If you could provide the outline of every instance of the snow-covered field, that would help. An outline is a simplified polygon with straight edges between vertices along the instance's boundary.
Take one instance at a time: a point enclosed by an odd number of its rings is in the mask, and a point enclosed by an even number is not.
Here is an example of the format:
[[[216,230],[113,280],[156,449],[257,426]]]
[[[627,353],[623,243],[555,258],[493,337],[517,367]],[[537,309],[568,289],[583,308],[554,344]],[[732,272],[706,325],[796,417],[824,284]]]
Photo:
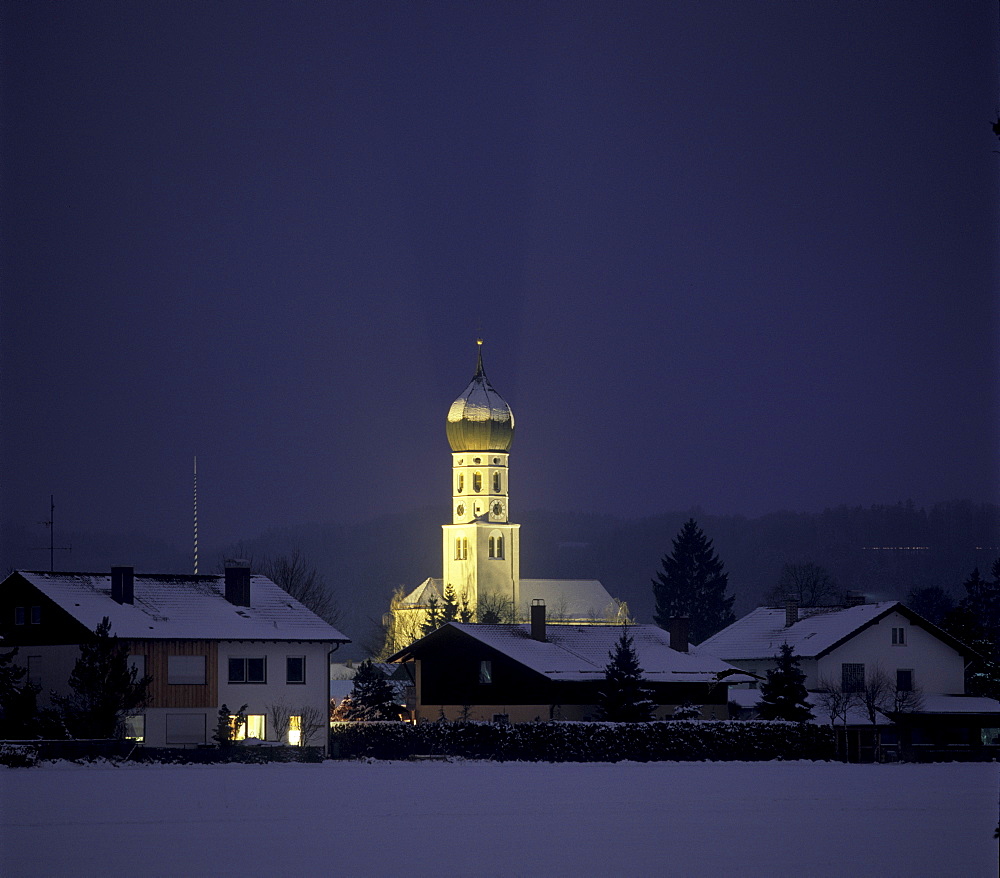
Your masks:
[[[729,876],[997,876],[998,764],[964,764],[864,766],[817,763],[686,763],[552,764],[328,762],[316,765],[130,766],[50,764],[30,769],[0,769],[0,874],[7,876],[219,876],[628,875]]]

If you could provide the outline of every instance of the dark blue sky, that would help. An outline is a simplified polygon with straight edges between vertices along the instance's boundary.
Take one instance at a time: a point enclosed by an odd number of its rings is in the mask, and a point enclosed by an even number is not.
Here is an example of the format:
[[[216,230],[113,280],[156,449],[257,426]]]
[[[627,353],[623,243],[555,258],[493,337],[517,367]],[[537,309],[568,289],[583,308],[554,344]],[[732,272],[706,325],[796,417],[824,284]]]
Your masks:
[[[744,514],[901,500],[998,499],[997,142],[989,129],[999,107],[997,3],[660,3],[6,3],[2,9],[2,320],[0,336],[3,516],[32,524],[44,517],[53,492],[64,529],[143,530],[183,547],[189,541],[191,456],[198,454],[202,540],[227,541],[293,522],[356,519],[448,501],[447,407],[471,379],[480,327],[489,377],[515,410],[511,509],[586,510],[633,516],[691,507]]]

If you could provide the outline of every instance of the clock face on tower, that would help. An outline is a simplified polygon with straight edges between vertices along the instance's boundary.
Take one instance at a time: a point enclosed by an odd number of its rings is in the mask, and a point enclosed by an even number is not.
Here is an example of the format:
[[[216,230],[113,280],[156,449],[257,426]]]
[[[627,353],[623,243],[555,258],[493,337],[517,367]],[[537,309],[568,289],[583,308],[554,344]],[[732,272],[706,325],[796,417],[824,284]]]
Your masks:
[[[501,517],[503,513],[503,504],[499,501],[495,501],[492,505],[491,509],[492,513],[495,517]]]
[[[460,517],[464,515],[465,511],[465,507],[463,503],[459,503],[456,508],[456,514]]]

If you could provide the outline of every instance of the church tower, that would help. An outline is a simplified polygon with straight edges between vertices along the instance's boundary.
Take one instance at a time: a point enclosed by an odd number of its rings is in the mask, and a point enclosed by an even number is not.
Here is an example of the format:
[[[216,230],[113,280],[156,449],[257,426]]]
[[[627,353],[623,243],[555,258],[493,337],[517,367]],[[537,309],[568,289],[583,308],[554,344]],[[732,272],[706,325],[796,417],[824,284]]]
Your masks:
[[[483,367],[482,342],[480,338],[476,372],[470,384],[451,406],[447,418],[447,436],[452,452],[452,523],[443,525],[443,590],[451,585],[459,602],[466,596],[471,607],[478,608],[481,603],[495,609],[509,606],[516,611],[520,604],[519,525],[509,522],[508,460],[514,429],[512,410],[490,384]]]

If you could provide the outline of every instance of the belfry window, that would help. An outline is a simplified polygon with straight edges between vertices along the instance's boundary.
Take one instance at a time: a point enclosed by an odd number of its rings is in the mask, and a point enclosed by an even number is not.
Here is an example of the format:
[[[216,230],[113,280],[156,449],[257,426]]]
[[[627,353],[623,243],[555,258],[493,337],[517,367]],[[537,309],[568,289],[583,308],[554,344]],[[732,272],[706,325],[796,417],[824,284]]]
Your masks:
[[[495,532],[490,535],[488,543],[488,550],[489,558],[494,559],[502,559],[504,555],[503,535],[499,533]]]
[[[468,551],[468,538],[457,537],[455,543],[455,560],[466,560]]]
[[[481,492],[482,488],[482,474],[478,471],[473,473],[472,482],[473,490],[477,493]]]
[[[499,472],[495,472],[493,475],[493,492],[498,494],[501,490],[501,478]]]
[[[464,473],[458,473],[457,490],[458,493],[462,493],[464,488]]]

